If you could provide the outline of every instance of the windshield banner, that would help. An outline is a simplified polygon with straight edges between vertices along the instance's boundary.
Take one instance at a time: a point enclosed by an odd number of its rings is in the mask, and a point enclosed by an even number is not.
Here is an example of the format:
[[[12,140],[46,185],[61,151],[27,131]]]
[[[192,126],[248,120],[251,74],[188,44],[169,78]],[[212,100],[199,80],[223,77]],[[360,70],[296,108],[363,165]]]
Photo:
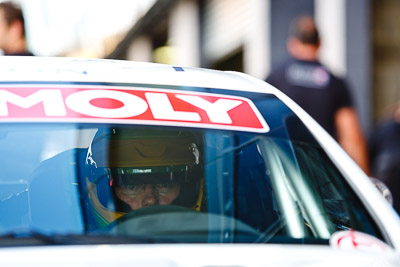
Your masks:
[[[251,100],[242,97],[220,94],[199,93],[191,91],[168,90],[147,88],[105,87],[67,87],[30,87],[0,87],[0,122],[8,122],[12,121],[27,122],[93,122],[155,125],[181,126],[236,130],[258,132],[269,132],[269,127]]]

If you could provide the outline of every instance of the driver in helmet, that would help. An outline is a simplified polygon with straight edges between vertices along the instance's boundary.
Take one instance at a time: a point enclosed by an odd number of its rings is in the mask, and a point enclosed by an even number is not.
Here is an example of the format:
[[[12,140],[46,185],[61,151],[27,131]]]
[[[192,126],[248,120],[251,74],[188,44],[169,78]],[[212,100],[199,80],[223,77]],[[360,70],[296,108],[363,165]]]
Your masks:
[[[191,133],[182,131],[118,128],[99,130],[95,136],[88,150],[86,161],[87,176],[89,199],[97,214],[107,221],[111,222],[129,211],[156,205],[177,205],[200,210],[202,195],[201,181],[200,154],[196,140]]]

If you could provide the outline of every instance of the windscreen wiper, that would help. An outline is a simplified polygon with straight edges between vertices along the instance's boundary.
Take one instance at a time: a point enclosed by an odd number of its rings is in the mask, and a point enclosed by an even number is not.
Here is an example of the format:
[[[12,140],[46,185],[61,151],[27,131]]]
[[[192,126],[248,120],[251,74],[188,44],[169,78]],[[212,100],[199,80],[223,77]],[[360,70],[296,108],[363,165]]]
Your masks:
[[[13,231],[2,233],[0,236],[0,247],[21,246],[47,245],[49,245],[56,244],[56,240],[52,240],[52,237],[43,233],[35,231],[29,230],[30,231],[23,230],[25,231]]]
[[[99,233],[81,234],[48,234],[37,231],[12,231],[0,235],[0,247],[30,246],[38,246],[61,245],[89,245],[112,244],[143,244],[166,243],[177,243],[173,240],[167,239],[137,236],[119,236],[108,234]]]

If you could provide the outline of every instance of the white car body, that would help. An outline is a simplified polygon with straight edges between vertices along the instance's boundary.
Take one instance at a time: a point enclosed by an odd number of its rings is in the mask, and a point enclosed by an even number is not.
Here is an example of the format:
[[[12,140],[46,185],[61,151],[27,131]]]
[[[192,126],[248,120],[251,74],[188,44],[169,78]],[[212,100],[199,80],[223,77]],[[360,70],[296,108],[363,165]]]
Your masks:
[[[54,87],[53,83],[64,82],[59,88],[68,87],[67,83],[96,83],[93,89],[100,89],[105,84],[144,84],[156,87],[162,85],[228,89],[236,91],[266,93],[274,95],[282,101],[299,117],[336,165],[375,221],[386,242],[381,241],[373,237],[366,237],[357,233],[351,240],[349,245],[339,245],[331,240],[331,244],[327,246],[313,245],[249,244],[109,244],[5,247],[0,247],[0,266],[122,266],[129,265],[152,266],[327,266],[400,266],[400,219],[363,172],[332,138],[301,108],[277,89],[262,81],[242,73],[229,72],[147,63],[105,60],[92,60],[67,58],[15,57],[1,57],[0,62],[0,89],[4,87],[24,86],[44,89]],[[0,95],[0,112],[4,112],[5,104]],[[105,122],[113,121],[113,118],[105,118]],[[63,120],[57,117],[54,122]]]

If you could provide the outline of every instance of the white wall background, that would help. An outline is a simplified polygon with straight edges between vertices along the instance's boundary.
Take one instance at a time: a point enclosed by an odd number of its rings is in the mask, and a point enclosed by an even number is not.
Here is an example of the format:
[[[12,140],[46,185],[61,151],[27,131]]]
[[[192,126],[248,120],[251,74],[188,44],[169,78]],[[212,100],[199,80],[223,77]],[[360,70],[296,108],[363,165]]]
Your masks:
[[[14,0],[20,3],[25,15],[28,43],[29,47],[35,54],[43,56],[49,56],[58,55],[74,49],[82,49],[86,47],[94,47],[100,44],[102,40],[108,36],[128,30],[141,15],[153,4],[154,0],[115,0],[111,1],[107,0]]]

